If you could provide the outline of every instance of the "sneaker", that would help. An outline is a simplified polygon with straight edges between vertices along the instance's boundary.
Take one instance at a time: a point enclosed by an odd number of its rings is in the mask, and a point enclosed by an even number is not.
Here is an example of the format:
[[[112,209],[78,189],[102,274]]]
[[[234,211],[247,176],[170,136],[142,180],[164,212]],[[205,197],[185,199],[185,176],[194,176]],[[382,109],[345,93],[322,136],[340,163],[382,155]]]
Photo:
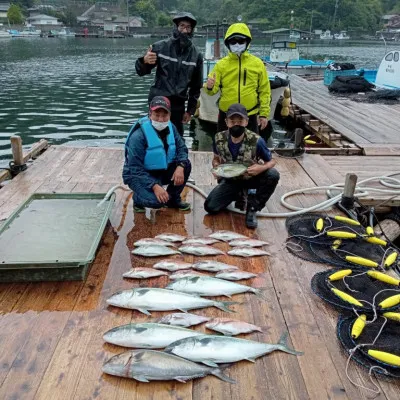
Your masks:
[[[181,200],[177,200],[179,201],[168,201],[165,205],[169,208],[174,208],[178,209],[182,211],[187,211],[191,209],[191,207],[190,203],[184,202]]]
[[[256,213],[257,212],[255,208],[253,207],[249,207],[247,210],[246,214],[245,221],[247,228],[253,229],[257,228],[258,224]]]
[[[145,213],[145,208],[141,206],[138,205],[134,205],[134,212],[137,213]]]

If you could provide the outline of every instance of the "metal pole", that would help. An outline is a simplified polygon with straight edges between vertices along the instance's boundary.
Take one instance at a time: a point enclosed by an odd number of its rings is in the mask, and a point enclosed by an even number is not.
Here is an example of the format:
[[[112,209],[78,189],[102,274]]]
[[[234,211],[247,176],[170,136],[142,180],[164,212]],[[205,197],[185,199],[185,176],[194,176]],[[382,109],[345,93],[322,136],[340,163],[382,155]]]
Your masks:
[[[126,0],[127,12],[127,31],[129,35],[129,9],[128,0]]]

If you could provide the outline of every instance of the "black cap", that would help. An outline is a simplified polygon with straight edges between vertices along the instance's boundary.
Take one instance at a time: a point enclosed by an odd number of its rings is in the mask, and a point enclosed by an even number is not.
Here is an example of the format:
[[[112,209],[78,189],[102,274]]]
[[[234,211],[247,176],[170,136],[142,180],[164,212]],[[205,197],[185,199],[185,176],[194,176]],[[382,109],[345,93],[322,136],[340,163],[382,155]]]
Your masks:
[[[179,25],[180,22],[186,20],[190,22],[192,26],[192,29],[194,29],[197,24],[197,21],[195,17],[189,12],[179,12],[174,16],[173,21],[176,25]]]
[[[241,104],[237,103],[236,104],[232,104],[228,109],[227,113],[226,114],[227,118],[228,118],[234,115],[239,115],[246,119],[248,119],[248,116],[246,108]]]
[[[153,111],[158,109],[161,108],[165,109],[167,112],[171,113],[171,106],[170,102],[168,98],[163,96],[156,96],[151,100],[150,105],[150,110]]]

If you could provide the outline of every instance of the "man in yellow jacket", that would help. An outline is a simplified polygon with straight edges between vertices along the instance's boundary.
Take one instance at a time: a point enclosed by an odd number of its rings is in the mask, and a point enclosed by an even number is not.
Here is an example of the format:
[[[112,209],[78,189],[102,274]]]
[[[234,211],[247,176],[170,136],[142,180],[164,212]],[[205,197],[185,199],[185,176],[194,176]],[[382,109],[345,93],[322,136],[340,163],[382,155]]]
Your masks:
[[[240,103],[246,108],[249,118],[247,128],[253,132],[258,133],[258,126],[257,115],[259,115],[259,119],[261,130],[265,129],[268,123],[268,118],[270,111],[271,90],[268,75],[264,64],[261,59],[251,54],[247,51],[252,38],[250,31],[246,24],[242,23],[235,23],[230,26],[227,31],[225,37],[225,44],[229,50],[229,54],[217,62],[214,68],[209,75],[205,84],[206,92],[210,95],[215,95],[220,89],[221,95],[219,101],[219,112],[217,132],[219,132],[227,130],[226,121],[226,113],[229,107],[235,103]]]

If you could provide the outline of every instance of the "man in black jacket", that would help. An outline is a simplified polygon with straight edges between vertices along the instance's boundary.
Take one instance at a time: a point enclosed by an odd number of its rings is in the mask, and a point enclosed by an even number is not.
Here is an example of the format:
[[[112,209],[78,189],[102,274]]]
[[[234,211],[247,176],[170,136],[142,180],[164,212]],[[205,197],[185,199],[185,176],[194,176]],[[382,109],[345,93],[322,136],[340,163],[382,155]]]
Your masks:
[[[155,96],[165,96],[171,101],[171,121],[176,127],[179,133],[183,136],[183,123],[190,123],[191,116],[195,113],[197,102],[203,82],[203,56],[192,43],[193,32],[197,22],[193,15],[187,12],[183,12],[177,14],[173,19],[174,24],[173,37],[159,41],[150,46],[145,56],[138,59],[135,65],[136,71],[139,76],[150,74],[153,68],[157,67],[154,81],[150,89],[149,98],[149,104]],[[187,106],[185,111],[185,101],[187,100]]]

